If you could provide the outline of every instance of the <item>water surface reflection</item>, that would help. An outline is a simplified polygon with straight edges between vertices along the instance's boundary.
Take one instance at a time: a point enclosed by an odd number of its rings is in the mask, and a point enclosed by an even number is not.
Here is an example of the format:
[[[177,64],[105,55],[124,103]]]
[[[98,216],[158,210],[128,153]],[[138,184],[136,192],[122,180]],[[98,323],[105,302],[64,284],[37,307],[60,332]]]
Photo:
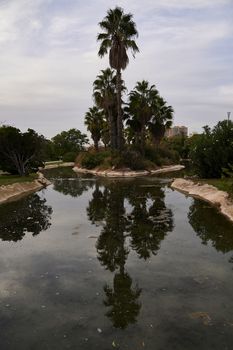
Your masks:
[[[208,350],[231,349],[233,338],[233,307],[232,300],[233,286],[231,258],[233,251],[232,225],[214,209],[207,204],[184,196],[169,188],[167,181],[153,178],[126,180],[97,179],[89,177],[80,177],[68,170],[59,169],[46,175],[52,179],[53,185],[45,191],[37,193],[18,202],[0,206],[0,304],[0,348],[5,350],[78,349],[90,350],[98,348],[105,350],[116,348],[127,350],[131,349]],[[37,239],[31,237],[37,233]],[[38,234],[45,230],[46,234]]]

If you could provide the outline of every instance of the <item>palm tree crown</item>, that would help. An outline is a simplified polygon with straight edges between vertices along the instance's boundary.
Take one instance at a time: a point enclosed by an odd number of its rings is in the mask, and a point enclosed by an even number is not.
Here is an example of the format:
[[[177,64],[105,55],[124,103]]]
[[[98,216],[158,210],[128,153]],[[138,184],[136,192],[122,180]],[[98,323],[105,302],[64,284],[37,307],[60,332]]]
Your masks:
[[[102,42],[101,43],[98,54],[102,57],[109,52],[109,58],[110,66],[115,69],[125,69],[129,61],[127,51],[129,48],[132,52],[134,54],[139,51],[138,47],[133,39],[138,36],[135,22],[132,20],[133,16],[132,14],[124,14],[123,8],[117,7],[114,10],[110,9],[108,10],[107,15],[99,24],[101,28],[104,32],[97,35],[97,40]]]

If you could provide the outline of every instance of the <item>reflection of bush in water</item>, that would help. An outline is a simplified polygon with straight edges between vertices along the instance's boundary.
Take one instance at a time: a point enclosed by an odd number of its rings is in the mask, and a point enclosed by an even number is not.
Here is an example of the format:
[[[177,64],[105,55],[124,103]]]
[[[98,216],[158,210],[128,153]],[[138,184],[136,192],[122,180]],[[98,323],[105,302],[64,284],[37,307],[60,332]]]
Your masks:
[[[206,203],[195,199],[193,203],[190,207],[188,216],[190,225],[192,226],[194,230],[201,239],[203,244],[208,244],[206,243],[211,242],[213,247],[218,251],[225,253],[229,252],[233,250],[233,234],[232,223],[228,222],[221,213],[217,213],[217,209],[210,206]]]
[[[78,178],[77,172],[76,174],[72,169],[72,167],[57,167],[59,168],[49,169],[44,169],[43,172],[44,176],[48,179],[56,179],[61,178],[59,179],[66,178]]]
[[[65,195],[69,195],[73,197],[76,197],[80,196],[86,191],[93,186],[93,182],[91,180],[90,182],[86,181],[81,181],[77,179],[54,179],[53,182],[53,186],[54,190],[64,194]]]
[[[47,230],[51,224],[50,221],[52,212],[52,208],[46,205],[46,200],[41,198],[36,194],[33,195],[19,201],[6,204],[1,206],[0,211],[0,215],[1,219],[0,224],[0,238],[4,241],[17,241],[22,239],[26,232],[30,232],[33,236],[38,234],[42,231]]]

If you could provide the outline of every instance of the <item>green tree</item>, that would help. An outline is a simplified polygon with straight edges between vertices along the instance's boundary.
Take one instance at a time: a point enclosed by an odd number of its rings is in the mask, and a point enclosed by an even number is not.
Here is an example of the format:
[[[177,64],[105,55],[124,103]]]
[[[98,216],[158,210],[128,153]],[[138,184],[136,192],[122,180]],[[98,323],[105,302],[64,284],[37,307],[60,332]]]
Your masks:
[[[116,70],[117,99],[117,146],[120,151],[123,146],[123,132],[122,109],[122,84],[121,71],[125,69],[129,63],[129,59],[127,54],[127,50],[131,49],[133,55],[139,51],[138,47],[135,42],[134,39],[138,34],[135,23],[134,23],[132,14],[125,14],[122,8],[118,7],[114,9],[109,9],[105,18],[99,24],[103,32],[98,34],[97,40],[101,42],[98,54],[102,57],[109,52],[109,59],[110,67]]]
[[[98,151],[98,145],[101,138],[102,133],[104,128],[104,114],[102,109],[101,111],[98,107],[94,106],[95,107],[89,108],[89,110],[85,116],[85,125],[87,126],[87,130],[91,133],[91,136],[94,142],[94,146],[96,151]]]
[[[204,133],[195,136],[191,145],[190,157],[193,165],[198,175],[204,178],[217,178],[221,177],[223,172],[223,168],[228,168],[229,164],[233,164],[233,122],[231,121],[225,120],[220,122],[212,129],[206,125],[204,128]]]
[[[37,171],[39,166],[43,166],[44,156],[44,149],[46,142],[44,136],[37,134],[33,129],[28,129],[27,132],[23,133],[18,129],[11,126],[4,125],[0,127],[0,169],[8,172],[14,174],[18,173],[21,177],[27,175],[31,172]]]
[[[58,158],[60,158],[66,154],[66,153],[73,152],[77,154],[81,151],[84,150],[84,146],[88,143],[88,139],[86,134],[81,133],[81,131],[77,129],[73,128],[67,131],[63,131],[52,138],[52,141],[54,145],[54,150],[57,157]]]

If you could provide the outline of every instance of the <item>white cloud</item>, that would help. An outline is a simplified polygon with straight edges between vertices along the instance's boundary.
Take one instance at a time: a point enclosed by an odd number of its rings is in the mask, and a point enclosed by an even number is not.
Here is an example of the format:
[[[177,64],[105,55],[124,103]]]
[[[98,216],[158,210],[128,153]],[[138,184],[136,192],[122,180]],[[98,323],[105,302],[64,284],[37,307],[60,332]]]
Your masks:
[[[83,116],[92,103],[92,83],[99,70],[107,66],[108,58],[100,60],[97,55],[98,46],[96,36],[99,30],[98,23],[104,16],[109,6],[115,6],[115,2],[103,0],[96,2],[64,1],[62,6],[53,0],[12,0],[0,3],[0,47],[1,51],[0,62],[0,119],[22,128],[32,127],[48,136],[52,136],[63,129],[74,127],[84,130]],[[186,123],[193,129],[199,129],[204,124],[216,122],[225,111],[233,108],[232,89],[233,84],[232,49],[227,49],[233,33],[233,27],[228,5],[232,1],[216,0],[167,0],[147,1],[145,7],[138,1],[118,1],[119,5],[134,13],[139,32],[138,44],[141,50],[134,60],[130,57],[130,63],[124,74],[128,88],[132,88],[137,80],[148,79],[151,84],[156,84],[164,97],[174,106],[176,113],[175,122],[182,124]]]

